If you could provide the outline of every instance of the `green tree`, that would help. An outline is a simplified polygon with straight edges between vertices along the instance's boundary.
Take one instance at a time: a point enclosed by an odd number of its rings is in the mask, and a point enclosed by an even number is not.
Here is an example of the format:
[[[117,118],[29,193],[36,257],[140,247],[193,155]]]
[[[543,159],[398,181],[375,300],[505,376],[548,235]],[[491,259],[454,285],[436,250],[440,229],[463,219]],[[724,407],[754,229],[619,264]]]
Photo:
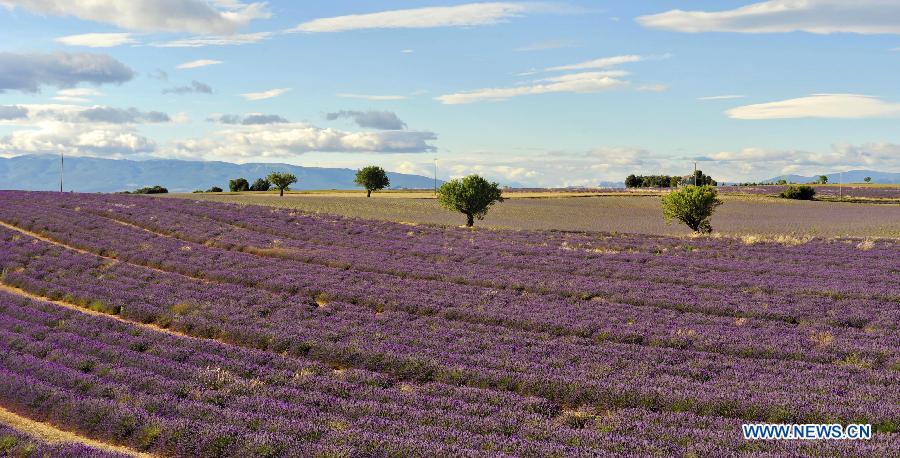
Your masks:
[[[868,176],[864,178],[864,182],[868,184],[869,183],[871,183],[872,179],[872,178]]]
[[[638,177],[633,174],[631,174],[627,176],[625,180],[625,184],[626,188],[636,188],[641,186],[642,182],[642,180]]]
[[[230,192],[240,192],[247,191],[251,188],[247,180],[243,178],[238,178],[229,181],[229,188]]]
[[[262,192],[267,191],[271,188],[271,184],[268,179],[262,178],[258,178],[253,184],[250,188],[250,191],[258,191]]]
[[[374,191],[378,191],[390,186],[390,181],[384,169],[377,166],[368,166],[358,170],[354,181],[358,185],[366,189],[367,191],[367,197],[371,197],[371,193]]]
[[[817,183],[820,184],[827,184],[828,182],[828,177],[825,175],[820,175],[818,178]]]
[[[671,192],[662,198],[663,217],[669,222],[676,219],[688,225],[693,231],[701,233],[711,233],[712,229],[709,219],[717,207],[724,203],[718,197],[716,190],[709,186],[694,186],[690,185],[680,190]]]
[[[443,184],[438,191],[438,198],[440,205],[447,209],[460,212],[466,215],[467,219],[466,227],[472,227],[475,219],[483,219],[490,207],[497,202],[503,202],[502,191],[497,183],[488,181],[477,175],[472,175],[459,179],[454,179]]]
[[[280,196],[283,196],[285,190],[289,190],[289,186],[297,182],[297,178],[293,174],[287,173],[272,172],[267,178],[268,181],[278,188],[280,192]]]
[[[787,181],[784,179],[778,179],[775,184],[778,185],[787,185]]]
[[[788,199],[803,200],[812,200],[816,194],[815,190],[812,186],[804,185],[791,185],[779,194],[779,197]]]

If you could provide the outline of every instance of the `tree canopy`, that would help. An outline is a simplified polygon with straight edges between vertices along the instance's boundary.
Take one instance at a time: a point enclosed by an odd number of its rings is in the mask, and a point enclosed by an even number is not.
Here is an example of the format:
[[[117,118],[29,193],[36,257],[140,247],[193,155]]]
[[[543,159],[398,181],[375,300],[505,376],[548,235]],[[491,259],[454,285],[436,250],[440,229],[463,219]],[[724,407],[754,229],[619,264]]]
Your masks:
[[[285,190],[289,190],[289,186],[297,182],[298,181],[295,175],[287,173],[272,172],[267,178],[268,181],[278,188],[280,192],[280,196],[283,196]]]
[[[474,219],[483,219],[489,209],[495,202],[503,202],[502,191],[496,182],[490,182],[477,175],[471,175],[460,179],[454,179],[443,184],[438,191],[438,199],[441,206],[450,210],[461,212],[467,216],[466,227],[474,226]]]
[[[239,192],[248,191],[250,188],[249,182],[243,178],[236,178],[238,179],[233,179],[229,181],[229,192]]]
[[[680,190],[671,192],[662,198],[663,217],[668,221],[678,220],[689,226],[693,231],[701,233],[711,233],[712,229],[709,219],[717,207],[724,203],[718,197],[716,190],[709,186],[688,186]]]
[[[367,190],[367,197],[371,197],[371,193],[374,191],[378,191],[390,186],[390,181],[384,169],[378,166],[367,166],[357,171],[357,173],[354,182]]]

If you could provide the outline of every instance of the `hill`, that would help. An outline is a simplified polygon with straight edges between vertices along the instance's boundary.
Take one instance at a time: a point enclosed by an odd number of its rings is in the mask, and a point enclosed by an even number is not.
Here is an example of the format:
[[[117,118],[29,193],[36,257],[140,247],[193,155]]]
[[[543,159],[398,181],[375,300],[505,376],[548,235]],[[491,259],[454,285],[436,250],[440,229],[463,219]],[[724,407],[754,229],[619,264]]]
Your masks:
[[[173,192],[185,192],[217,186],[227,189],[228,180],[243,176],[250,181],[268,175],[271,171],[290,172],[297,176],[299,181],[297,188],[308,189],[359,189],[353,182],[355,169],[307,167],[274,163],[258,163],[238,164],[223,162],[186,161],[178,160],[119,160],[85,157],[65,158],[65,190],[83,192],[114,192],[134,189],[145,186],[161,185]],[[47,155],[26,155],[12,158],[0,158],[0,189],[39,190],[59,190],[59,157]],[[434,179],[422,176],[388,172],[392,188],[431,188],[434,184]]]

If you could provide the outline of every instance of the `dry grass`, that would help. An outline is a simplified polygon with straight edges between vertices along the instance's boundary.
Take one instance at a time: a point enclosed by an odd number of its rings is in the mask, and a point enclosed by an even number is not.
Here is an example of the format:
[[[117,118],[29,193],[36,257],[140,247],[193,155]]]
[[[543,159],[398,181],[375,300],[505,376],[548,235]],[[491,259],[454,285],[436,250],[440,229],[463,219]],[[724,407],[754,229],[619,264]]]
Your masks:
[[[16,430],[31,436],[41,441],[49,443],[79,443],[95,449],[124,454],[129,456],[142,457],[152,457],[152,455],[140,452],[124,447],[109,444],[83,437],[71,432],[59,429],[49,424],[32,420],[0,407],[0,422]]]
[[[797,244],[810,237],[900,238],[900,205],[852,203],[792,201],[755,196],[726,196],[724,204],[711,219],[714,229],[722,236],[747,236],[752,243],[772,242],[786,244]],[[503,229],[589,231],[637,233],[667,235],[689,235],[691,230],[680,224],[667,225],[662,219],[659,196],[609,195],[589,197],[567,197],[529,198],[515,197],[492,208],[485,220],[476,222],[476,226]],[[404,193],[380,194],[370,199],[323,193],[291,194],[283,197],[255,194],[174,194],[169,196],[245,204],[255,204],[286,208],[304,212],[321,213],[401,222],[405,224],[431,224],[457,226],[464,222],[464,216],[442,209],[435,200],[421,193]]]

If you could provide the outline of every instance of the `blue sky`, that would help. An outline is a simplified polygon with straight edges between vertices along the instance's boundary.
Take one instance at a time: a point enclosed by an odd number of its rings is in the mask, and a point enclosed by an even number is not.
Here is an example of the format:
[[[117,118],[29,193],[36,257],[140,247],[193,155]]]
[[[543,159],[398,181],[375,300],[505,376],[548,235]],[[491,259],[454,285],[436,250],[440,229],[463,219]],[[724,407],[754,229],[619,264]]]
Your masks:
[[[785,173],[811,174],[851,169],[900,170],[900,85],[900,0],[718,1],[419,2],[178,0],[0,0],[0,155],[51,153],[134,159],[171,158],[354,167],[377,163],[390,170],[429,174],[436,157],[442,178],[479,173],[502,182],[539,186],[593,185],[602,181],[619,181],[629,173],[687,173],[696,159],[707,173],[726,181],[761,179]]]

